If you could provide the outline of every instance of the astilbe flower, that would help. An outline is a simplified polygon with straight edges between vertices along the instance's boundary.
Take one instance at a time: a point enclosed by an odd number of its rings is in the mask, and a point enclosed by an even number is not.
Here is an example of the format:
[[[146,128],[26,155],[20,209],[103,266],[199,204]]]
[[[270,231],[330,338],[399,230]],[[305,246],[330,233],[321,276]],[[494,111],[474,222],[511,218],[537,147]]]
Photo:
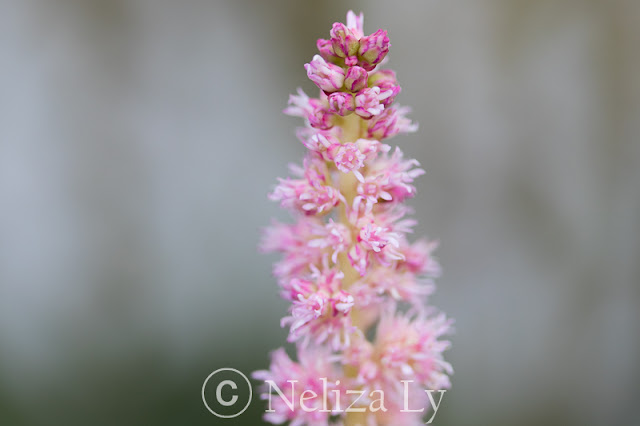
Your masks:
[[[441,269],[433,255],[437,242],[423,240],[412,243],[406,237],[416,222],[406,217],[412,211],[402,203],[416,194],[414,179],[424,173],[416,160],[404,158],[402,151],[380,142],[401,133],[415,132],[418,127],[407,118],[409,108],[392,104],[400,89],[394,71],[380,69],[390,48],[389,38],[383,29],[367,36],[363,33],[363,16],[349,11],[346,24],[334,23],[328,40],[318,39],[318,53],[305,67],[308,77],[320,89],[318,98],[311,98],[300,89],[290,97],[285,113],[305,119],[305,126],[297,130],[297,137],[308,150],[302,166],[290,166],[293,178],[281,179],[269,197],[291,211],[295,220],[293,224],[274,223],[264,232],[261,250],[282,252],[283,256],[273,267],[283,298],[291,302],[289,312],[280,323],[289,329],[289,342],[295,342],[299,362],[293,362],[282,348],[273,353],[270,369],[254,373],[254,378],[271,381],[284,391],[290,389],[294,379],[299,387],[291,390],[295,400],[304,390],[313,390],[319,397],[305,400],[307,408],[327,404],[324,410],[306,410],[275,397],[265,420],[278,424],[289,420],[292,425],[402,425],[420,424],[424,413],[402,412],[404,381],[419,390],[411,392],[412,403],[429,408],[424,389],[447,389],[452,368],[441,355],[450,345],[443,337],[451,331],[451,321],[426,303]],[[342,389],[385,392],[386,409],[355,414],[342,411],[350,402],[347,395],[339,402],[335,395]],[[264,385],[263,398],[268,399],[272,387]],[[321,390],[334,390],[323,401]],[[367,338],[375,328],[375,336],[370,342]],[[366,405],[367,397],[357,404]],[[403,305],[410,309],[403,314]]]

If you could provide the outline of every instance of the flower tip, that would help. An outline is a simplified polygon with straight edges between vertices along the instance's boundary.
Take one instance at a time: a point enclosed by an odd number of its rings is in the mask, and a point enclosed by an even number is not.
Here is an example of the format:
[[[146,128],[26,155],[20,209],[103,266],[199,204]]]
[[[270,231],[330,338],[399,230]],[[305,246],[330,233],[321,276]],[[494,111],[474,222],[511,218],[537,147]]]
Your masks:
[[[362,12],[358,15],[354,14],[353,10],[349,10],[346,15],[346,21],[347,27],[351,29],[358,38],[360,38],[364,35],[363,28],[363,23],[364,17]]]

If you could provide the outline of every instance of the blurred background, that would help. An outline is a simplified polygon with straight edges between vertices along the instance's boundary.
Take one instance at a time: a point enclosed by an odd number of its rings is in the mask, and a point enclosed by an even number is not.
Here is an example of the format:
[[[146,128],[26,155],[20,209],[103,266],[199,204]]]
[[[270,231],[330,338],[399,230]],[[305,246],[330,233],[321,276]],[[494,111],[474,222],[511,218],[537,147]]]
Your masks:
[[[442,240],[438,255],[445,271],[432,302],[458,321],[449,358],[457,373],[434,422],[439,425],[640,425],[640,119],[640,3],[634,0],[523,0],[301,1],[0,0],[0,425],[96,425],[259,424],[263,405],[256,399],[244,416],[224,422],[207,412],[199,396],[206,375],[223,366],[248,372],[268,366],[268,352],[284,344],[286,333],[278,327],[288,305],[279,299],[270,268],[276,257],[257,253],[260,229],[274,217],[288,218],[266,195],[290,161],[300,161],[304,150],[293,134],[299,121],[280,113],[297,86],[313,92],[302,65],[315,53],[315,42],[351,9],[365,11],[365,33],[387,28],[393,45],[388,66],[396,70],[404,90],[397,101],[412,108],[421,131],[389,141],[420,161],[428,173],[418,181],[419,194],[412,202],[420,223],[416,233]]]

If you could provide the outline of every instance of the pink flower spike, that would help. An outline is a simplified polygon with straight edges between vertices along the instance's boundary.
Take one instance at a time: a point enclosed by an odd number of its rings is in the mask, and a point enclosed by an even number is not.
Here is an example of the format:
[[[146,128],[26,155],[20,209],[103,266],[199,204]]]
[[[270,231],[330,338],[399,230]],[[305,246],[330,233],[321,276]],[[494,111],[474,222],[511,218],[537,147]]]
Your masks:
[[[333,92],[342,88],[344,80],[344,70],[338,66],[327,62],[319,55],[315,55],[310,63],[304,65],[307,72],[308,77],[322,90],[326,92]]]
[[[374,69],[376,65],[380,63],[385,57],[389,51],[390,45],[389,39],[386,31],[380,29],[371,35],[363,37],[360,41],[360,45],[358,53],[360,58],[359,64],[364,68],[369,71]]]
[[[376,116],[382,113],[384,109],[384,105],[380,102],[391,95],[391,93],[381,94],[379,87],[374,87],[372,88],[365,88],[358,93],[355,98],[356,106],[355,113],[366,119]]]
[[[347,71],[345,77],[344,84],[346,89],[353,92],[357,92],[366,87],[368,78],[368,73],[364,68],[357,66],[351,66]]]
[[[274,382],[284,394],[266,385],[261,398],[269,399],[270,409],[263,418],[268,422],[293,426],[362,425],[398,425],[415,426],[422,424],[432,401],[424,391],[449,388],[452,369],[442,356],[450,343],[441,337],[450,332],[452,322],[425,303],[435,288],[434,280],[441,274],[440,266],[433,254],[437,244],[426,240],[410,241],[410,235],[417,222],[411,217],[413,210],[403,202],[416,194],[415,179],[424,173],[417,160],[405,158],[399,148],[393,148],[382,141],[398,134],[416,131],[418,127],[407,118],[409,108],[393,105],[400,88],[394,71],[380,68],[388,61],[389,40],[384,29],[365,37],[363,30],[363,15],[348,11],[346,23],[334,23],[329,40],[317,39],[318,54],[305,67],[308,76],[320,89],[317,97],[309,97],[301,90],[290,97],[285,113],[303,118],[305,124],[296,130],[296,136],[307,149],[303,164],[290,166],[291,177],[282,179],[268,197],[293,212],[293,222],[289,224],[274,223],[264,231],[260,250],[279,252],[282,257],[272,266],[280,295],[290,306],[279,323],[288,329],[287,341],[294,343],[298,361],[293,360],[282,350],[273,353],[269,370],[257,371],[253,378]],[[356,415],[344,411],[357,397],[346,394],[345,389],[362,390],[364,395],[353,407],[365,409]],[[373,389],[383,393],[386,410],[372,410]],[[417,412],[402,412],[405,406],[427,409]],[[407,391],[402,380],[412,381]],[[397,310],[406,306],[408,314]]]
[[[350,93],[342,92],[333,92],[328,97],[328,102],[330,107],[332,111],[341,116],[346,116],[352,113],[355,109],[355,102],[354,95]]]

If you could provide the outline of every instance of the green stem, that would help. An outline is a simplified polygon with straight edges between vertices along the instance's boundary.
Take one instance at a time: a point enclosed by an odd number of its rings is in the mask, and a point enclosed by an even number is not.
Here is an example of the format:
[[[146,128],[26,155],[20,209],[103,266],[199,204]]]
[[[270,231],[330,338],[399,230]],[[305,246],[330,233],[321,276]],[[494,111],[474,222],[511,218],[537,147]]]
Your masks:
[[[346,202],[340,206],[340,221],[352,231],[352,237],[356,238],[355,231],[348,219],[346,206],[352,206],[355,197],[357,193],[357,180],[353,173],[340,173],[339,178],[339,190],[344,197]],[[343,118],[341,123],[338,123],[342,129],[341,143],[354,142],[361,137],[363,120],[355,113]],[[353,267],[350,262],[346,253],[343,252],[339,254],[339,268],[344,273],[343,284],[343,288],[347,289],[360,278],[359,274]],[[344,426],[352,426],[365,425],[366,413],[356,413],[350,412],[345,415]],[[352,324],[357,327],[361,328],[359,318],[359,312],[354,308],[351,312]],[[347,377],[355,377],[357,371],[354,367],[345,366],[344,372]],[[362,330],[363,333],[367,330]]]

